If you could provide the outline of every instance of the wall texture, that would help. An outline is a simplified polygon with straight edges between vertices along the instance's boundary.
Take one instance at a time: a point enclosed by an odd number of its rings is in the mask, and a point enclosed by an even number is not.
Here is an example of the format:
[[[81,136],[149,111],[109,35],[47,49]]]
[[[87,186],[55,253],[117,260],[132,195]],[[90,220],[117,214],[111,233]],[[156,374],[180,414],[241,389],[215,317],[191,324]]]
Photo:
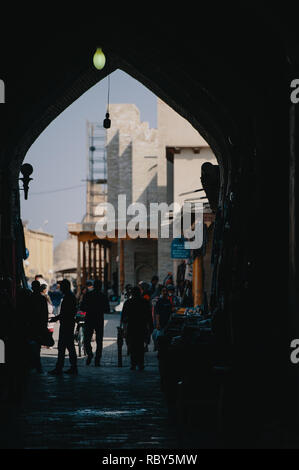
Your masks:
[[[114,206],[117,216],[118,200],[118,195],[126,195],[127,208],[132,202],[144,204],[147,209],[147,222],[149,226],[150,203],[169,203],[169,187],[174,188],[173,195],[174,201],[182,204],[185,198],[179,196],[180,192],[200,188],[201,165],[205,160],[216,164],[216,159],[212,151],[206,142],[187,120],[183,118],[159,98],[157,101],[158,129],[150,129],[147,122],[141,122],[138,108],[133,104],[110,104],[111,127],[107,132],[108,197],[108,202]],[[125,282],[134,284],[143,275],[148,275],[148,281],[153,274],[158,274],[161,281],[169,271],[176,273],[176,263],[170,258],[172,235],[172,229],[170,226],[169,239],[160,239],[156,241],[138,239],[125,242]],[[173,171],[167,174],[168,162],[166,157],[168,147],[178,148],[180,153],[176,154],[173,161]],[[132,218],[126,215],[126,223]],[[140,253],[144,253],[144,261]]]

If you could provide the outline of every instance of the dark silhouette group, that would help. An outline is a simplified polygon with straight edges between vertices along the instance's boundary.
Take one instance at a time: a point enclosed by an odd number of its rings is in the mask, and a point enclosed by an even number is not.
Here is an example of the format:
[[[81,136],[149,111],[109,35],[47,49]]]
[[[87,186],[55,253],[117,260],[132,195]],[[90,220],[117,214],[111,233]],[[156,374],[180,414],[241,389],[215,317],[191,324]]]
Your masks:
[[[102,284],[101,280],[87,281],[78,299],[72,291],[70,281],[64,279],[58,282],[54,290],[48,291],[48,287],[41,275],[37,275],[31,286],[31,291],[23,298],[27,301],[26,338],[29,349],[29,360],[31,369],[35,369],[39,373],[43,373],[40,354],[42,346],[51,347],[54,343],[52,336],[54,329],[52,325],[56,322],[60,321],[58,344],[58,355],[55,368],[49,371],[50,375],[58,376],[65,372],[70,375],[77,375],[78,372],[74,333],[78,312],[84,313],[84,344],[86,355],[86,365],[89,366],[94,358],[94,366],[100,367],[103,348],[104,324],[104,314],[110,312],[110,306],[108,296],[102,292]],[[154,342],[154,350],[157,349],[155,332],[163,331],[171,315],[179,305],[179,299],[175,294],[171,273],[168,274],[163,285],[159,284],[158,276],[153,276],[151,283],[141,282],[135,287],[126,285],[126,299],[123,305],[121,317],[121,324],[124,328],[126,340],[131,361],[131,370],[144,370],[144,356],[152,337]],[[69,355],[70,368],[64,372],[64,368],[66,349]],[[94,333],[96,338],[96,350],[94,353],[91,343]]]
[[[64,364],[66,348],[68,350],[71,367],[66,373],[75,375],[78,373],[77,366],[77,356],[74,343],[74,338],[75,318],[77,311],[77,301],[75,296],[72,292],[70,282],[65,279],[60,283],[60,288],[63,294],[63,298],[59,315],[55,316],[49,321],[53,322],[60,321],[59,337],[58,344],[58,357],[55,369],[54,369],[48,373],[52,375],[58,375],[62,374]]]

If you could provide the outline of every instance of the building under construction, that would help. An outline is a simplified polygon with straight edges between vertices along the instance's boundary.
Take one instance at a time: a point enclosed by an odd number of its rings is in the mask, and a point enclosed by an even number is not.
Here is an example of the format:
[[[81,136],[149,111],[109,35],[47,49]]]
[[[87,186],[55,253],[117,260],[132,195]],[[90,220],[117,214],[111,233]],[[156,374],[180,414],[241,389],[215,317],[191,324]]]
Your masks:
[[[85,284],[88,279],[99,279],[103,281],[106,289],[111,276],[110,264],[111,256],[110,249],[112,244],[108,241],[97,238],[95,234],[95,225],[100,216],[97,210],[98,205],[107,201],[107,169],[106,146],[106,131],[100,123],[94,123],[87,121],[86,125],[87,145],[87,167],[86,190],[86,213],[81,224],[68,224],[69,233],[77,236],[78,240],[77,271],[77,283],[78,287]]]
[[[98,123],[92,123],[87,121],[86,125],[87,137],[87,174],[86,197],[86,215],[83,222],[94,222],[97,217],[97,206],[101,203],[107,201],[107,169],[106,146],[106,132],[102,125]]]

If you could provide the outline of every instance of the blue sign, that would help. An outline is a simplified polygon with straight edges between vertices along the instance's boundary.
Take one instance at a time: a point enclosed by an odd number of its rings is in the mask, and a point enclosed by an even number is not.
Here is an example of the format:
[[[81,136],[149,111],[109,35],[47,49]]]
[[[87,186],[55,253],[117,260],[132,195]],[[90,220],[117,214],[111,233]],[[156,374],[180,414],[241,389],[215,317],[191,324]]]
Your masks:
[[[29,255],[29,251],[28,248],[25,248],[25,255],[24,260],[28,259]]]
[[[190,250],[185,248],[185,241],[188,241],[184,238],[177,238],[172,241],[171,248],[171,258],[174,259],[188,259],[190,255]]]

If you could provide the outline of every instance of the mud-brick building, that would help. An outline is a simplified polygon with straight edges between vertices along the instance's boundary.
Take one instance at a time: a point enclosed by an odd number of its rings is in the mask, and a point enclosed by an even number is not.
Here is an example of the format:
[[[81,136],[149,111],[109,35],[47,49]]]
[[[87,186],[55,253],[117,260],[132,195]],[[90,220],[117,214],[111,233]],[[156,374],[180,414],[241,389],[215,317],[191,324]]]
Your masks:
[[[176,202],[182,205],[186,199],[195,198],[191,191],[200,189],[201,165],[207,161],[216,164],[216,158],[207,143],[191,125],[159,98],[157,104],[157,128],[150,128],[148,122],[142,122],[138,108],[133,104],[111,104],[110,109],[111,127],[107,130],[105,151],[102,150],[103,165],[101,179],[94,176],[87,178],[87,203],[86,214],[82,223],[69,225],[69,232],[78,236],[78,278],[85,282],[87,278],[99,277],[108,282],[118,282],[121,290],[125,283],[134,284],[143,280],[149,281],[155,273],[162,280],[169,271],[176,275],[176,269],[181,260],[171,260],[172,227],[170,226],[170,236],[166,239],[150,236],[149,225],[150,203],[171,203]],[[133,203],[142,203],[147,210],[148,238],[118,239],[116,231],[116,239],[99,240],[95,233],[95,224],[99,219],[98,204],[105,201],[113,205],[117,221],[121,216],[118,212],[118,195],[126,196],[126,207]],[[95,146],[93,141],[87,152],[93,151],[92,160],[96,161],[95,153],[97,150],[100,159],[100,149]],[[126,225],[133,216],[126,215]],[[181,196],[186,192],[191,194],[187,197]],[[200,191],[200,197],[204,197],[205,193]]]
[[[112,125],[107,134],[108,199],[117,209],[118,194],[126,194],[127,206],[133,202],[142,203],[146,206],[148,215],[150,203],[159,203],[164,202],[168,204],[176,202],[182,205],[185,199],[190,199],[191,194],[187,197],[181,196],[182,193],[201,188],[200,180],[202,163],[209,161],[214,164],[218,162],[208,144],[191,125],[164,102],[158,98],[157,105],[157,129],[151,129],[147,122],[141,122],[138,108],[133,104],[115,104],[111,106],[110,112]],[[124,270],[125,282],[133,284],[142,280],[149,280],[153,274],[157,274],[162,280],[169,271],[176,273],[176,268],[181,260],[171,260],[171,247],[172,237],[170,226],[170,239],[140,239],[124,241]],[[120,242],[113,246],[113,259],[120,256]],[[200,192],[201,198],[206,193]]]
[[[53,235],[40,230],[34,230],[29,228],[25,222],[24,225],[24,231],[25,243],[28,250],[28,258],[23,262],[24,266],[25,275],[29,281],[33,280],[36,274],[42,274],[44,279],[50,284],[53,279]]]

